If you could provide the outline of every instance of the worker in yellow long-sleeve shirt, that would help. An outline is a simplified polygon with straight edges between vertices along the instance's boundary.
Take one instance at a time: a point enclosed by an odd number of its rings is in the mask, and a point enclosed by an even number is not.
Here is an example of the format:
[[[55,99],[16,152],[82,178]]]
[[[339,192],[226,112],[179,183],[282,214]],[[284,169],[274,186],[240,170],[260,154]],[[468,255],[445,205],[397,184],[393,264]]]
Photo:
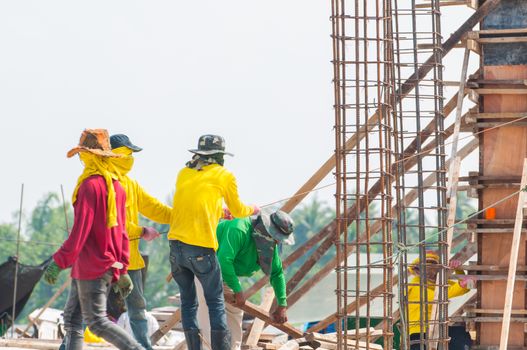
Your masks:
[[[414,276],[409,283],[408,292],[408,332],[410,336],[410,350],[416,350],[421,349],[421,343],[426,344],[426,337],[428,325],[425,319],[422,320],[423,330],[421,326],[421,305],[425,302],[421,303],[421,282],[419,265],[421,259],[417,258],[408,267],[409,274]],[[426,252],[426,274],[427,298],[428,302],[427,309],[427,320],[431,320],[432,307],[434,299],[436,278],[440,270],[439,257],[433,250]],[[466,294],[474,286],[475,282],[474,278],[470,276],[465,276],[459,280],[448,280],[448,299]],[[457,260],[451,260],[449,264],[449,268],[456,269],[462,264]],[[455,270],[456,274],[464,274],[463,270]],[[428,349],[425,344],[422,349]],[[449,347],[455,349],[458,347]]]
[[[146,300],[144,296],[142,269],[146,265],[139,251],[140,238],[149,241],[157,238],[161,235],[152,227],[143,227],[139,225],[138,218],[139,213],[152,220],[162,224],[170,223],[172,208],[162,203],[147,193],[136,181],[127,175],[132,168],[134,163],[133,152],[141,152],[142,148],[135,146],[126,135],[117,134],[110,137],[112,152],[123,155],[121,158],[115,158],[111,160],[120,174],[119,181],[126,193],[126,229],[130,242],[130,257],[129,274],[134,284],[134,288],[129,296],[125,299],[131,328],[137,341],[147,350],[152,349],[148,332],[148,324],[146,314]]]
[[[203,288],[208,308],[211,328],[211,350],[231,350],[231,337],[227,326],[224,302],[222,277],[216,253],[218,242],[216,235],[216,228],[223,213],[223,200],[234,217],[246,217],[260,212],[257,207],[244,205],[239,199],[235,177],[223,166],[225,154],[232,155],[225,152],[225,140],[219,135],[205,135],[200,137],[197,149],[189,150],[195,155],[179,173],[176,182],[176,189],[173,202],[173,210],[168,238],[170,242],[170,260],[173,277],[180,289],[182,321],[188,350],[201,350],[201,337],[196,316],[198,304],[194,276],[199,280]]]

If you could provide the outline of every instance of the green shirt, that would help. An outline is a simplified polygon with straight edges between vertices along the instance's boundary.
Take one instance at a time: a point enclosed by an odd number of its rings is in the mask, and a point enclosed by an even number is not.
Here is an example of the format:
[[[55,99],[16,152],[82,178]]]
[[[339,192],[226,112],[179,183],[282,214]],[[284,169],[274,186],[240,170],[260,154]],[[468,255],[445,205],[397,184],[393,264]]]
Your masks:
[[[217,252],[217,256],[221,267],[222,275],[224,282],[236,293],[242,291],[238,276],[244,276],[248,277],[252,275],[257,271],[261,269],[258,263],[258,256],[255,242],[252,238],[253,227],[250,218],[244,218],[225,221],[220,222],[217,228],[217,237],[219,245]],[[271,269],[270,282],[274,290],[277,300],[279,306],[287,306],[286,295],[286,285],[281,260],[279,256],[277,247],[275,246]]]

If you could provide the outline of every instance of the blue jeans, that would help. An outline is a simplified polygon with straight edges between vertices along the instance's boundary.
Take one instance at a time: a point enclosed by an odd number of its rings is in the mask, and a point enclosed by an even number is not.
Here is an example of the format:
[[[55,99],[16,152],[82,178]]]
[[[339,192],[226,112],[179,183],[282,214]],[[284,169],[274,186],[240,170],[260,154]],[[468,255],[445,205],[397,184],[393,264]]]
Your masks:
[[[83,328],[82,324],[83,318],[93,333],[111,343],[121,350],[143,350],[145,349],[121,328],[108,319],[106,309],[107,296],[111,283],[113,273],[109,271],[100,278],[93,280],[81,280],[73,279],[67,302],[64,311],[64,319],[66,334],[65,342],[67,350],[82,350],[83,346]]]
[[[184,331],[198,330],[197,313],[198,302],[194,280],[195,275],[203,287],[206,301],[209,311],[209,315],[211,330],[226,331],[228,330],[226,319],[226,314],[224,305],[223,284],[220,268],[214,249],[191,245],[175,240],[170,240],[170,258],[172,275],[180,289],[182,324]]]
[[[148,324],[146,314],[146,300],[144,296],[143,285],[142,270],[129,270],[128,273],[133,283],[133,289],[129,296],[125,299],[131,328],[135,338],[146,350],[152,350],[150,339],[148,335]]]

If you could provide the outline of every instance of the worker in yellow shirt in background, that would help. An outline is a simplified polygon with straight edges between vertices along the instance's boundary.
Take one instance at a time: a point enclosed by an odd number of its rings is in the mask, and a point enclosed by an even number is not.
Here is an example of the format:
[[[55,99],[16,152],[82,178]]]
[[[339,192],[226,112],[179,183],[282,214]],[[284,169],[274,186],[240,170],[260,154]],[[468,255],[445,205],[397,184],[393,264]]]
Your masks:
[[[172,208],[162,203],[147,193],[136,181],[127,175],[132,168],[134,163],[133,152],[141,152],[142,148],[135,146],[125,134],[117,134],[110,137],[112,152],[122,155],[122,158],[115,158],[111,160],[114,165],[120,173],[119,181],[126,193],[126,229],[130,243],[130,254],[128,272],[135,286],[129,296],[125,298],[131,328],[135,338],[146,350],[152,349],[148,332],[148,325],[146,313],[146,300],[144,296],[144,291],[142,269],[146,266],[139,249],[140,238],[150,242],[161,235],[153,228],[139,225],[139,213],[156,222],[163,224],[170,223]]]
[[[195,155],[179,173],[177,178],[170,229],[168,236],[170,243],[170,258],[172,275],[179,287],[181,300],[182,325],[189,350],[202,350],[201,337],[196,315],[198,304],[194,276],[201,282],[209,311],[211,330],[211,350],[231,350],[231,336],[227,326],[223,290],[223,283],[220,268],[216,254],[218,247],[216,228],[223,213],[223,200],[234,217],[240,218],[258,214],[259,208],[255,206],[247,206],[240,201],[235,178],[224,166],[224,154],[233,155],[225,152],[225,140],[219,135],[204,135],[199,138],[197,149],[189,150]]]
[[[408,267],[409,274],[414,276],[408,285],[408,332],[410,336],[410,350],[416,350],[421,349],[421,342],[424,342],[423,349],[427,349],[426,343],[427,325],[426,320],[422,320],[424,329],[421,328],[421,305],[420,268],[419,270],[420,259],[416,258]],[[434,299],[436,279],[441,267],[439,264],[439,256],[434,251],[426,251],[426,277],[428,308],[427,312],[428,314],[427,320],[431,320],[432,307]],[[448,299],[463,295],[470,291],[471,288],[474,288],[475,282],[474,278],[470,276],[465,276],[458,280],[449,280],[448,295]],[[450,260],[449,267],[455,270],[456,274],[464,274],[464,270],[456,270],[461,264],[458,260]],[[452,342],[456,340],[452,338],[450,349],[463,349],[463,347],[453,347]],[[467,340],[457,339],[466,344]],[[471,337],[468,337],[469,342]]]

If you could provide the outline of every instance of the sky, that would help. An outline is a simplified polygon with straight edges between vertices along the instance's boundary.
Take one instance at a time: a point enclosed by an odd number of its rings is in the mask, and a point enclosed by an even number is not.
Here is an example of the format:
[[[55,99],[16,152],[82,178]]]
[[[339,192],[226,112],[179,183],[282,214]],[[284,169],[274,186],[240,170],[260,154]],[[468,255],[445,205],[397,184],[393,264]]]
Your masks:
[[[111,133],[124,133],[145,150],[137,154],[134,168],[130,174],[151,194],[164,201],[173,190],[177,173],[192,156],[187,150],[196,147],[200,134],[221,134],[226,140],[226,148],[236,156],[227,159],[225,166],[237,176],[240,195],[244,202],[261,206],[289,197],[333,154],[334,149],[330,1],[282,0],[250,1],[246,0],[158,1],[13,1],[0,1],[0,154],[2,158],[0,189],[0,222],[16,222],[15,214],[20,204],[20,186],[24,184],[24,213],[28,213],[47,192],[59,192],[62,184],[68,201],[83,167],[77,158],[67,159],[66,152],[77,144],[84,128],[106,128]],[[462,6],[443,9],[442,29],[445,39],[457,28],[471,11]],[[459,80],[462,58],[462,50],[454,50],[445,60],[445,80]],[[317,193],[318,198],[334,204],[333,187]],[[477,154],[464,163],[461,173],[477,169]],[[321,185],[334,182],[331,173]],[[472,57],[471,67],[477,65],[477,57]]]
[[[263,205],[292,195],[333,153],[332,74],[329,5],[326,1],[287,0],[241,1],[69,1],[1,1],[0,6],[0,114],[1,125],[0,150],[3,162],[0,185],[0,223],[16,221],[12,215],[19,208],[21,183],[24,184],[24,210],[27,214],[44,194],[51,191],[59,192],[61,183],[69,199],[82,168],[78,158],[66,159],[66,152],[77,144],[83,128],[106,128],[111,133],[124,133],[145,150],[136,155],[134,170],[130,174],[151,194],[164,200],[173,189],[177,173],[192,156],[187,150],[196,147],[199,135],[210,133],[222,135],[226,140],[226,148],[236,156],[226,159],[225,166],[236,175],[242,201]]]

